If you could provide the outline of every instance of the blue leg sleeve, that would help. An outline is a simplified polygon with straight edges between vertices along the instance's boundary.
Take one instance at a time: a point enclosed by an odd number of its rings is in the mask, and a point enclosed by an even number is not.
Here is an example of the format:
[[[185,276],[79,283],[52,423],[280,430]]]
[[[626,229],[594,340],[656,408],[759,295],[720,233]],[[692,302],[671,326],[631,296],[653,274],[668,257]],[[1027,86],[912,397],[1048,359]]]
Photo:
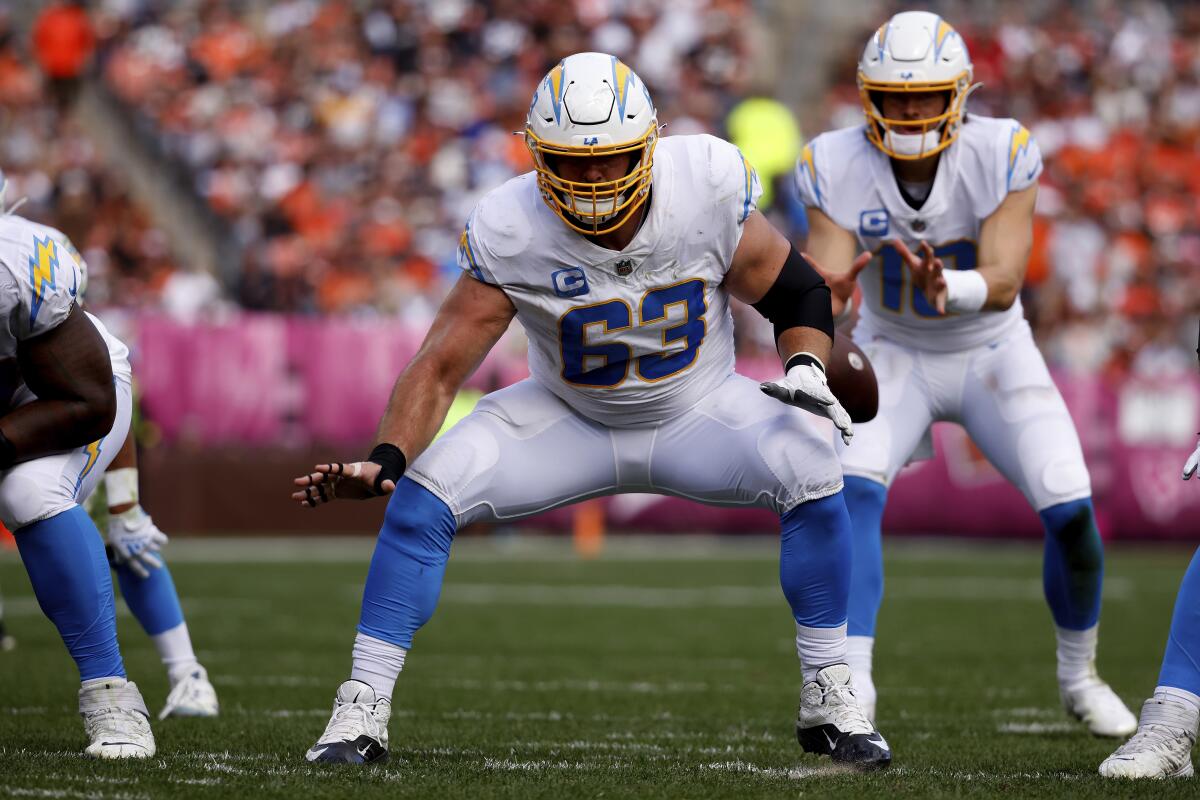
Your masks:
[[[1158,684],[1183,689],[1200,696],[1200,548],[1198,548],[1183,579],[1176,601],[1167,645]]]
[[[808,627],[831,628],[846,623],[852,548],[850,521],[843,496],[840,492],[832,496],[803,503],[782,516],[780,581],[797,623]]]
[[[1071,630],[1086,630],[1096,625],[1099,618],[1104,565],[1103,547],[1095,519],[1091,497],[1050,507],[1040,512],[1045,531],[1043,583],[1045,595],[1055,622],[1059,627]]]
[[[171,574],[164,561],[163,567],[149,570],[149,577],[141,579],[126,566],[120,566],[115,569],[122,596],[130,610],[148,635],[153,636],[176,627],[185,621]]]
[[[413,634],[431,617],[438,601],[444,573],[456,527],[453,515],[447,505],[419,484],[406,478],[401,480],[389,500],[384,524],[380,532],[368,573],[358,629],[362,633],[405,648],[411,648]]]
[[[848,612],[848,636],[874,636],[877,616],[882,601],[884,586],[881,528],[888,488],[878,482],[857,476],[846,476],[844,493],[853,533],[853,561],[850,576],[850,598]]]
[[[82,681],[106,677],[126,677],[117,641],[114,600],[109,566],[99,534],[86,512],[77,505],[50,518],[24,526],[13,535],[41,609],[57,628],[71,656],[77,664]]]

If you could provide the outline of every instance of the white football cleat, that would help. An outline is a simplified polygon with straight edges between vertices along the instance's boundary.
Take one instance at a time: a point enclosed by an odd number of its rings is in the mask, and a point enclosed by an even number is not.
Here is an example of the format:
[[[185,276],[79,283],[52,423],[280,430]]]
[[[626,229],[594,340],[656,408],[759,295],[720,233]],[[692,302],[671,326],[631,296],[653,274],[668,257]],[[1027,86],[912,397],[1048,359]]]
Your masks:
[[[867,718],[855,695],[849,665],[835,664],[819,670],[815,681],[810,681],[803,686],[796,728],[798,741],[806,752],[832,756],[832,760],[864,770],[884,768],[890,764],[891,752],[887,743]]]
[[[1110,778],[1144,778],[1159,779],[1171,777],[1189,777],[1195,774],[1190,752],[1196,741],[1197,713],[1181,703],[1152,697],[1144,703],[1139,727],[1136,734],[1106,759],[1099,767],[1100,775]]]
[[[1069,687],[1060,685],[1060,696],[1067,712],[1081,721],[1094,736],[1123,738],[1137,731],[1137,720],[1124,703],[1106,683],[1093,673],[1090,677]]]
[[[159,721],[170,717],[217,717],[219,712],[219,702],[214,688],[207,678],[206,670],[202,666],[198,666],[188,673],[171,688],[163,708],[158,715]]]
[[[872,679],[872,675],[868,672],[857,671],[852,674],[851,683],[855,696],[858,700],[859,705],[870,722],[874,724],[876,715],[877,691]]]
[[[149,713],[139,691],[134,683],[121,678],[87,681],[79,690],[79,708],[90,744],[85,748],[85,755],[96,758],[112,759],[152,757],[157,750],[149,722]]]
[[[332,716],[323,734],[304,757],[311,762],[366,764],[385,760],[388,755],[388,724],[392,705],[388,698],[377,698],[373,688],[367,684],[356,680],[347,680],[339,687],[335,699]]]

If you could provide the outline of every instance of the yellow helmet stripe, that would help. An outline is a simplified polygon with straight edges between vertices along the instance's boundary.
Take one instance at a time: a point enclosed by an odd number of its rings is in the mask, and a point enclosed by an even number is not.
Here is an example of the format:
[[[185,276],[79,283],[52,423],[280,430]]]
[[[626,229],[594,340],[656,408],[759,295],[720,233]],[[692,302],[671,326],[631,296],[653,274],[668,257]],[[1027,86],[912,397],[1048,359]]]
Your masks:
[[[629,95],[628,89],[633,77],[633,71],[615,56],[612,59],[613,79],[614,83],[613,87],[617,98],[617,106],[622,120],[624,119],[626,103]]]
[[[953,27],[944,20],[939,17],[935,37],[935,59],[940,55],[940,51],[943,45],[950,35],[957,35]]]
[[[560,114],[563,90],[564,88],[564,65],[560,61],[548,74],[546,78],[547,87],[551,94],[552,105],[556,122],[560,121]]]

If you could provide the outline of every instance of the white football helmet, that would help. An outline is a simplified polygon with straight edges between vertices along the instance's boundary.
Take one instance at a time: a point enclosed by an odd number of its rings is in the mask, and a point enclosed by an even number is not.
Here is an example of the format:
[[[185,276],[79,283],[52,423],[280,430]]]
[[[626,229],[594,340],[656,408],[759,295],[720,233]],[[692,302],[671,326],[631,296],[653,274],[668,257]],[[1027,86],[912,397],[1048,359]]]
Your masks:
[[[950,145],[958,136],[968,96],[979,84],[972,84],[973,68],[963,39],[945,20],[931,12],[909,11],[897,14],[881,27],[866,45],[858,66],[857,79],[862,103],[867,119],[867,133],[870,140],[890,157],[903,160],[917,160],[936,154]],[[915,120],[886,119],[882,113],[881,92],[930,92],[943,91],[948,92],[948,102],[944,112],[933,117]],[[893,130],[892,126],[921,127],[921,133],[904,133]]]
[[[588,236],[611,232],[627,221],[646,201],[650,187],[653,156],[658,137],[656,111],[646,87],[637,75],[617,57],[601,53],[578,53],[565,58],[548,73],[535,92],[526,118],[525,141],[533,158],[539,188],[545,203],[573,229]],[[603,156],[636,152],[641,154],[624,176],[614,181],[582,182],[565,180],[554,171],[555,160],[562,157]]]

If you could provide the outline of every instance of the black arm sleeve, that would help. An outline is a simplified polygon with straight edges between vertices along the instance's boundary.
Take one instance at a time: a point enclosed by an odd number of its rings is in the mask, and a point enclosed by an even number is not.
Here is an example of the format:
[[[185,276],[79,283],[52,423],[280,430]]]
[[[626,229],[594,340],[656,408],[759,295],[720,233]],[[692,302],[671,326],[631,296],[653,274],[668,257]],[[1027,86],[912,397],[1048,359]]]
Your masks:
[[[773,323],[776,342],[784,331],[797,327],[810,327],[825,332],[832,340],[834,333],[834,324],[830,289],[821,276],[793,247],[783,265],[773,285],[759,301],[753,304],[753,308]]]

